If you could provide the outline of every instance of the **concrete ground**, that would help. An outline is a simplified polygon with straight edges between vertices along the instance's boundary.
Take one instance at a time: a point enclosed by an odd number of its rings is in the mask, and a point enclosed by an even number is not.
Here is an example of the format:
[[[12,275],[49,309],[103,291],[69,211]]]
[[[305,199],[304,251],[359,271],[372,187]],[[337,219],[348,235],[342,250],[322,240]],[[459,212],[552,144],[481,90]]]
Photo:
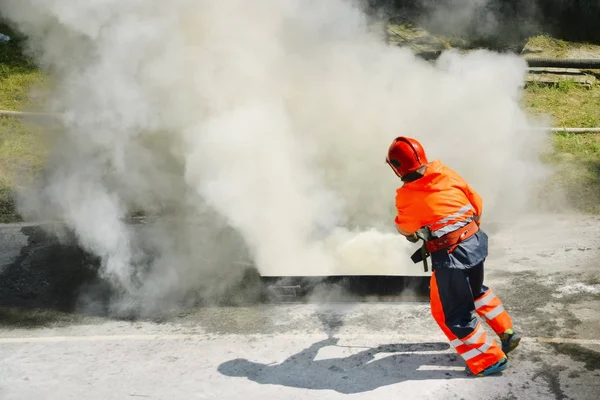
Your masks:
[[[275,304],[247,307],[213,307],[181,311],[176,317],[155,321],[121,321],[42,311],[4,310],[0,317],[0,399],[103,399],[335,399],[345,397],[375,399],[598,399],[600,393],[600,218],[564,216],[523,220],[515,229],[491,229],[492,252],[486,267],[486,283],[501,297],[514,320],[515,326],[525,337],[520,347],[511,354],[511,367],[499,376],[480,378],[466,377],[463,362],[455,353],[431,317],[427,302],[336,303],[332,304]]]

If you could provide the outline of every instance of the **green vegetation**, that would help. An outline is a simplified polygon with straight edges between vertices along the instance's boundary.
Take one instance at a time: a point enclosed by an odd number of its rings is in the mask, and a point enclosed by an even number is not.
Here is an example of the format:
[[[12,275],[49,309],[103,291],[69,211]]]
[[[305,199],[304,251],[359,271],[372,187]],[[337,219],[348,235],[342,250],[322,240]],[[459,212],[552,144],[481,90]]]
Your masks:
[[[0,116],[0,222],[6,222],[18,220],[18,216],[14,212],[13,198],[11,194],[15,185],[15,178],[27,179],[41,167],[44,151],[39,139],[37,130],[22,120],[14,117]],[[7,43],[0,43],[0,110],[20,111],[34,106],[34,101],[31,95],[34,88],[43,82],[42,75],[31,60],[22,54],[20,42],[17,38]],[[14,33],[0,25],[2,32],[14,37]]]
[[[596,127],[600,126],[600,87],[596,86],[590,89],[588,89],[569,80],[566,80],[550,86],[537,83],[529,84],[524,96],[524,105],[526,110],[532,114],[548,114],[552,116],[553,120],[553,125],[557,127]]]
[[[555,39],[547,35],[538,35],[528,39],[527,45],[533,49],[538,52],[544,52],[544,56],[549,57],[561,58],[566,56],[570,48],[569,43],[563,40]]]
[[[592,56],[596,57],[600,51],[600,44],[595,44],[584,42],[568,42],[564,40],[557,39],[544,34],[531,37],[525,42],[524,51],[524,55],[528,56],[546,58],[589,58]]]
[[[559,133],[554,136],[554,151],[546,160],[557,168],[557,172],[552,183],[557,183],[564,189],[566,198],[571,206],[582,212],[600,214],[600,134],[579,134]],[[563,81],[551,86],[546,86],[535,83],[528,85],[523,101],[523,105],[528,112],[533,115],[543,114],[552,116],[554,127],[600,127],[600,87],[596,86],[590,89],[581,86],[572,81]]]
[[[571,207],[581,212],[600,214],[600,134],[578,134],[558,133],[554,139],[554,153],[548,156],[548,161],[558,169],[553,181],[563,189],[566,198]]]

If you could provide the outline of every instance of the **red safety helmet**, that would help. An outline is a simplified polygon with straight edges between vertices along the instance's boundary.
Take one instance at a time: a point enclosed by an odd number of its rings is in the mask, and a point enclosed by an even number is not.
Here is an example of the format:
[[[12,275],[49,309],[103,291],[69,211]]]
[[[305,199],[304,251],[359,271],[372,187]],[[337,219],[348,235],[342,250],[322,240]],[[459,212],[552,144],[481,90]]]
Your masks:
[[[395,138],[388,151],[386,161],[394,171],[397,176],[401,178],[411,172],[415,171],[422,166],[428,163],[428,161],[424,150],[421,144],[417,140],[403,136]]]

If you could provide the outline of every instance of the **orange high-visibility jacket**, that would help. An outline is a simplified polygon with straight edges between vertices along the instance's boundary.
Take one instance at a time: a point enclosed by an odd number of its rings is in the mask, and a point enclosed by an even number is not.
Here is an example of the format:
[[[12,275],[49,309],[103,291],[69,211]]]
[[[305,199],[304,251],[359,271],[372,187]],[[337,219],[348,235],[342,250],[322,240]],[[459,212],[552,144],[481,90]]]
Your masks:
[[[395,219],[396,227],[401,234],[408,236],[422,229],[426,228],[435,239],[464,226],[474,219],[478,220],[481,215],[483,206],[481,197],[471,188],[465,180],[454,171],[442,164],[438,159],[427,164],[424,176],[416,181],[406,183],[396,191],[396,201],[397,215]]]

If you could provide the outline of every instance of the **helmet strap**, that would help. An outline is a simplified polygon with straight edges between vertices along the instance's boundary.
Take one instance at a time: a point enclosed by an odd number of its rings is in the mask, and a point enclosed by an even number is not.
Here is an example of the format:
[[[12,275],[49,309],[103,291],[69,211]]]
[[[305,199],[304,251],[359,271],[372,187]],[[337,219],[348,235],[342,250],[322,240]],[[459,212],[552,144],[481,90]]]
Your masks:
[[[417,180],[423,177],[426,169],[426,165],[422,165],[422,166],[418,168],[418,169],[407,174],[401,177],[401,180],[406,183],[412,182]]]

